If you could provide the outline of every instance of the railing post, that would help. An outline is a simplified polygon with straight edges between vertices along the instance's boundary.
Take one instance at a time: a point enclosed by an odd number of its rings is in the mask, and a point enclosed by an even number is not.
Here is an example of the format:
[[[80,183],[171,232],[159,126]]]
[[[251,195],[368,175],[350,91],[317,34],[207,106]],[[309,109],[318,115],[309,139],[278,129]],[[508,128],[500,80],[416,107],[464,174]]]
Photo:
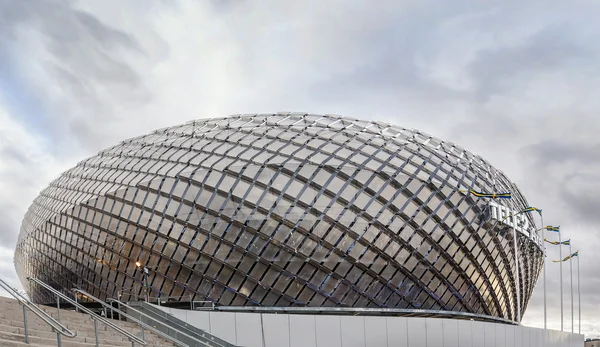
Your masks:
[[[78,293],[75,293],[75,301],[78,305]],[[78,314],[79,312],[79,310],[77,304],[75,307],[75,310]]]
[[[95,343],[96,347],[100,346],[99,345],[98,335],[97,326],[97,321],[96,319],[92,320],[94,321],[94,325],[95,339]]]
[[[57,300],[57,319],[60,323],[60,298],[57,294],[56,296]],[[57,341],[58,347],[61,347],[62,345],[62,340],[61,336],[57,331]]]
[[[142,327],[140,324],[141,332],[141,339],[144,340],[145,340],[144,331],[143,325]]]
[[[25,305],[22,305],[23,310],[24,324],[24,325],[25,343],[29,344],[28,328],[26,312],[26,308]]]
[[[192,310],[194,310],[193,305],[192,296],[191,294],[189,295],[190,301],[190,310],[194,311]]]

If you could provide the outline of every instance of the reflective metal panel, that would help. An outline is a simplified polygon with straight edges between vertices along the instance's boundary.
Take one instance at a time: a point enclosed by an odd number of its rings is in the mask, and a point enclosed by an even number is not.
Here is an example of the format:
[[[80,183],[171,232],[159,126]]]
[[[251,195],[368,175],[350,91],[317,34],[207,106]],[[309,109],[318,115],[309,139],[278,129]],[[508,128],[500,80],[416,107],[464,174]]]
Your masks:
[[[453,144],[423,133],[380,122],[370,122],[330,115],[284,113],[235,116],[194,121],[124,141],[83,161],[57,178],[36,198],[24,219],[14,260],[21,280],[31,275],[65,291],[77,286],[100,298],[122,296],[127,300],[145,296],[173,300],[208,300],[222,305],[259,306],[402,308],[467,312],[514,320],[516,316],[515,250],[512,242],[515,225],[492,218],[502,209],[518,211],[529,205],[516,186],[485,160]],[[544,261],[532,215],[526,215],[520,223],[528,222],[528,233],[518,232],[521,308],[525,309]],[[465,192],[469,189],[486,192],[512,191],[513,199],[500,201],[478,198]],[[36,302],[52,301],[34,286],[32,295]],[[151,269],[146,279],[136,262]]]

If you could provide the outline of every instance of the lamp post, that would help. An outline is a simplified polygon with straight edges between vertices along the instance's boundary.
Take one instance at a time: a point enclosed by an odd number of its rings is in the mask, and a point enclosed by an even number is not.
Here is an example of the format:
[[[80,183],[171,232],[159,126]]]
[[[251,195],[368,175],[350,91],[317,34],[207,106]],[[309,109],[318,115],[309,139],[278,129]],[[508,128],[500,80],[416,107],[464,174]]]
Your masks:
[[[148,282],[148,279],[149,269],[145,266],[142,268],[142,265],[138,260],[136,263],[136,267],[142,269],[143,280],[142,282],[144,290],[144,295],[146,302],[149,302]]]

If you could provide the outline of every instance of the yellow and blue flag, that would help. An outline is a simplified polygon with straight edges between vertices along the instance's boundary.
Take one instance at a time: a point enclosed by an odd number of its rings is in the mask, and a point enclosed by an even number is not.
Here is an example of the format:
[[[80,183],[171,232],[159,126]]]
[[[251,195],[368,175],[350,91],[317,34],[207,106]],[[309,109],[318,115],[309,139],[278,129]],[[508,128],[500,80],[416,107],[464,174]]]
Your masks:
[[[520,211],[522,213],[528,212],[532,212],[536,211],[537,212],[541,215],[542,215],[542,210],[535,207],[530,206]]]
[[[560,232],[560,226],[547,226],[543,228],[547,230],[549,231],[558,232]]]
[[[576,252],[568,256],[561,260],[553,260],[553,262],[564,262],[576,256],[578,256],[578,251],[576,251]]]
[[[555,241],[550,241],[546,239],[543,240],[553,245],[570,245],[570,240],[566,240],[561,242]]]
[[[503,199],[508,199],[512,198],[512,194],[510,192],[498,193],[488,193],[478,192],[474,190],[469,190],[468,192],[477,197],[484,198],[490,198],[494,199],[498,198]]]

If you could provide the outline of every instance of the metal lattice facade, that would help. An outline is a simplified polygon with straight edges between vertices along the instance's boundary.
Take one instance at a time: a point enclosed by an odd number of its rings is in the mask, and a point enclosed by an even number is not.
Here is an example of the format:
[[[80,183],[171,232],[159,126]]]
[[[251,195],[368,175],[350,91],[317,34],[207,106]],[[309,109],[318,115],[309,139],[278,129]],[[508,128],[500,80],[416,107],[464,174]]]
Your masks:
[[[142,274],[135,264],[137,260],[152,269],[148,280],[152,296],[193,298],[235,306],[384,307],[467,312],[516,320],[516,293],[512,228],[489,218],[489,199],[479,199],[458,188],[488,192],[511,191],[514,198],[501,202],[515,211],[526,207],[528,203],[506,176],[481,158],[453,144],[419,132],[384,123],[357,120],[343,117],[283,113],[279,114],[242,115],[194,121],[128,140],[83,161],[57,178],[35,200],[24,219],[15,254],[16,270],[28,291],[25,278],[31,275],[66,291],[77,286],[101,298],[142,294]],[[531,238],[518,235],[522,307],[524,311],[543,264],[542,250]],[[35,288],[31,294],[37,302],[53,301]],[[530,225],[535,225],[532,215],[527,216]]]

